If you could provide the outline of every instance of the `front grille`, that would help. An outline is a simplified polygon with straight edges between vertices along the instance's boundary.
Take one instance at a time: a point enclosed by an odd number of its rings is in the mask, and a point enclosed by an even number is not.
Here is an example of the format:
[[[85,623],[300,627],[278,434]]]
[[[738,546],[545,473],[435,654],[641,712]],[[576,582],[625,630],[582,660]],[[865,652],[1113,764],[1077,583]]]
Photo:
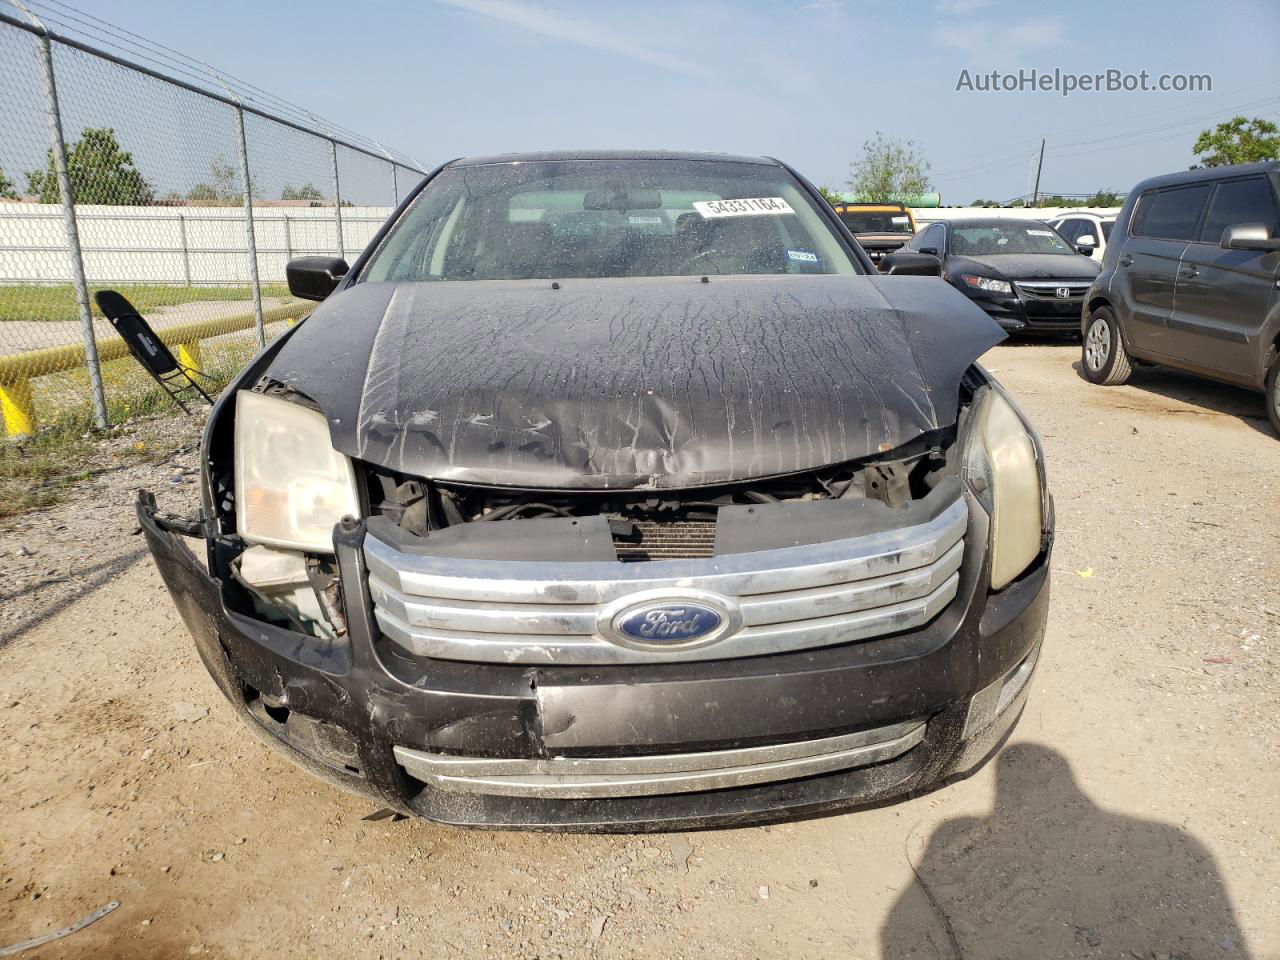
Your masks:
[[[658,559],[651,562],[478,560],[403,552],[369,532],[364,545],[377,621],[385,635],[414,655],[462,661],[534,664],[606,664],[727,659],[814,648],[875,637],[924,626],[956,596],[969,508],[958,497],[922,523],[823,543],[689,559]],[[741,625],[711,644],[642,649],[613,642],[605,629],[618,610],[654,597],[678,600],[691,592],[714,598]]]
[[[716,532],[715,521],[688,521],[668,522],[640,521],[633,524],[631,532],[614,535],[615,547],[619,561],[629,562],[677,559],[706,558],[713,556]]]
[[[1057,300],[1063,302],[1082,299],[1092,284],[1092,281],[1068,280],[1038,280],[1036,281],[1017,281],[1014,285],[1023,299]],[[1069,291],[1068,297],[1059,297],[1057,292],[1061,289],[1065,289]]]

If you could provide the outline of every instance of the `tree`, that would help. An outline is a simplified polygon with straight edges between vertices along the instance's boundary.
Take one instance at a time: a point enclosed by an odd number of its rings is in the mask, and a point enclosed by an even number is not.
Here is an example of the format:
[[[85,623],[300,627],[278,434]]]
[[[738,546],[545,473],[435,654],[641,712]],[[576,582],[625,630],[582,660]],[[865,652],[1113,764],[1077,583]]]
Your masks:
[[[830,204],[843,203],[844,199],[835,188],[825,185],[820,185],[817,190],[823,198]]]
[[[211,161],[211,183],[196,183],[187,194],[187,199],[192,203],[209,206],[224,206],[241,204],[243,197],[236,168],[220,156]]]
[[[1113,191],[1107,190],[1101,190],[1088,197],[1082,202],[1082,206],[1091,207],[1108,207],[1121,206],[1124,201],[1124,196]]]
[[[1275,123],[1261,118],[1248,119],[1237,115],[1229,121],[1219,124],[1211,130],[1202,130],[1192,148],[1202,162],[1192,165],[1191,169],[1258,162],[1277,159],[1280,155],[1280,130]]]
[[[313,184],[309,182],[305,185],[295,188],[288,185],[284,186],[281,195],[281,200],[294,200],[321,201],[325,200],[324,194]]]
[[[112,128],[86,128],[79,139],[67,151],[68,172],[74,203],[87,204],[130,205],[148,205],[154,200],[154,191],[136,168],[131,154],[121,149]],[[38,196],[41,203],[58,203],[61,199],[52,149],[49,149],[45,169],[26,173],[29,192]]]
[[[848,184],[860,200],[871,202],[891,202],[929,192],[929,164],[912,140],[903,141],[887,138],[877,130],[874,139],[864,142],[863,157],[851,164],[851,178]]]
[[[0,199],[8,199],[13,200],[18,198],[15,186],[7,176],[2,168],[0,168]]]

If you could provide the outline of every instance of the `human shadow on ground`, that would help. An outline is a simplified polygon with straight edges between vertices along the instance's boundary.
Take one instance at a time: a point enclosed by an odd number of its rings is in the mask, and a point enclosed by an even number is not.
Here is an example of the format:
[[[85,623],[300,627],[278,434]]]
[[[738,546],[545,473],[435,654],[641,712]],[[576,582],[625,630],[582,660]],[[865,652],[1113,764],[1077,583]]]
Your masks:
[[[898,899],[880,932],[884,960],[949,958],[1005,960],[1121,957],[1136,960],[1197,960],[1210,957],[1237,960],[1250,956],[1213,857],[1201,843],[1176,826],[1109,812],[1094,804],[1080,789],[1065,758],[1048,747],[1023,743],[1006,749],[997,760],[995,806],[990,816],[958,818],[939,825],[921,855],[921,838],[908,837],[908,853],[918,878]]]

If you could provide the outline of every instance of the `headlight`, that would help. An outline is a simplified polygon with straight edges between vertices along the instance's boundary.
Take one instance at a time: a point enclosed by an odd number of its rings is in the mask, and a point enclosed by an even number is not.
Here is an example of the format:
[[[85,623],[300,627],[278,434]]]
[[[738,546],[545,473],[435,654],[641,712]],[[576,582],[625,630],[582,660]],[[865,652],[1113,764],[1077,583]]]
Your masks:
[[[973,275],[961,274],[961,278],[967,286],[989,292],[1003,294],[1012,294],[1012,288],[1009,282],[997,279]]]
[[[964,450],[964,476],[990,515],[991,589],[1001,589],[1022,573],[1040,553],[1043,529],[1042,470],[1035,441],[1021,417],[1001,392],[993,387],[982,396],[970,422]]]
[[[319,553],[333,553],[332,528],[343,516],[358,514],[353,470],[348,459],[332,448],[327,421],[322,414],[292,402],[241,390],[237,395],[235,418],[235,473],[238,532],[246,541]]]

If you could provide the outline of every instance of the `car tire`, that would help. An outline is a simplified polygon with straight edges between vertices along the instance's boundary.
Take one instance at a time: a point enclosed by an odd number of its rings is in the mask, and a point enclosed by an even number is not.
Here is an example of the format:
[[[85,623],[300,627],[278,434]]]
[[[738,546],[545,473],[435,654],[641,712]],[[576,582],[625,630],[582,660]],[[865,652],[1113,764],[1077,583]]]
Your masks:
[[[1081,368],[1086,379],[1093,383],[1107,386],[1123,384],[1131,375],[1132,367],[1115,315],[1109,307],[1099,307],[1090,314],[1085,325],[1082,339]]]
[[[1272,360],[1265,382],[1265,400],[1268,418],[1276,434],[1280,437],[1280,354]]]

